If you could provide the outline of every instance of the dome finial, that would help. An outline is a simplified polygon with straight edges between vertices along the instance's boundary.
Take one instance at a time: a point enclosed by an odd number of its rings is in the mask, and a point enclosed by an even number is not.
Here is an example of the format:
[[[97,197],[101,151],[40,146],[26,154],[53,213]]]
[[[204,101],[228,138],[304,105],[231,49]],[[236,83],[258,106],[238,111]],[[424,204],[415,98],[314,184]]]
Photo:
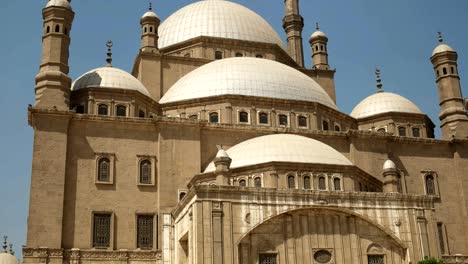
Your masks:
[[[9,237],[5,236],[2,238],[4,238],[3,245],[3,253],[7,253],[7,238]]]
[[[317,23],[316,21],[316,30],[319,31],[320,30],[319,25],[318,21]]]
[[[11,242],[9,245],[9,253],[12,255],[14,255],[15,252],[13,250],[13,245]]]
[[[383,86],[381,78],[381,72],[379,68],[377,68],[375,72],[376,76],[377,85],[378,91],[376,92],[383,92],[382,86],[383,88]]]
[[[149,11],[152,11],[152,2],[149,2]]]
[[[106,45],[108,48],[107,53],[107,57],[106,62],[107,60],[107,65],[105,66],[110,67],[112,67],[112,49],[113,43],[110,39],[109,41],[107,41]]]
[[[438,39],[439,43],[443,43],[444,40],[443,39],[442,33],[440,32],[438,32]]]

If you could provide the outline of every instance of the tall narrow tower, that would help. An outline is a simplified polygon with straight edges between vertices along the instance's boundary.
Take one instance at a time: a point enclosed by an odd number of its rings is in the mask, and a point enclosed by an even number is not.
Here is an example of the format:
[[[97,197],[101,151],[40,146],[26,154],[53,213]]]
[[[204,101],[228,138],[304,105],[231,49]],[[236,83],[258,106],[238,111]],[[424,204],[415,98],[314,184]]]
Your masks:
[[[35,90],[35,106],[41,108],[52,108],[60,110],[69,110],[69,105],[70,95],[71,79],[68,75],[69,69],[68,62],[69,56],[70,36],[74,13],[68,0],[50,0],[43,10],[43,22],[42,59],[41,58],[40,70],[35,79],[36,83]]]
[[[316,23],[316,30],[311,36],[309,40],[309,42],[311,46],[312,51],[313,69],[324,69],[328,70],[330,67],[328,63],[328,53],[327,48],[328,38],[324,32],[320,31],[318,23]]]
[[[158,28],[160,24],[160,20],[158,16],[152,10],[152,5],[150,2],[149,9],[142,17],[140,21],[142,33],[141,39],[142,41],[141,47],[142,51],[154,51],[158,50]]]
[[[304,67],[303,43],[302,42],[302,32],[304,25],[303,17],[300,15],[299,8],[299,0],[285,0],[285,16],[283,19],[283,27],[285,30],[287,36],[287,40],[288,50],[290,55],[297,63],[300,67]]]
[[[434,68],[438,90],[440,106],[440,111],[439,118],[441,121],[441,129],[443,138],[448,140],[456,138],[459,139],[468,139],[468,116],[464,104],[464,100],[461,89],[460,80],[458,73],[457,60],[458,56],[455,50],[446,44],[444,44],[442,36],[439,31],[439,44],[435,49],[431,57],[431,61]]]

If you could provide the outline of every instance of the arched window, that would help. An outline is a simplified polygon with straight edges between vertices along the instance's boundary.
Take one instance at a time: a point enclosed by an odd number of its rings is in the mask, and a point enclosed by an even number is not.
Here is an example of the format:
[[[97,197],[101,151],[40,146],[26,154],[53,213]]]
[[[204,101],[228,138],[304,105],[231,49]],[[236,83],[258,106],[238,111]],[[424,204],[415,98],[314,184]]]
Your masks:
[[[307,117],[301,115],[301,116],[298,117],[298,126],[301,127],[307,127]]]
[[[184,53],[184,57],[191,57],[191,54],[190,53],[186,53],[185,55]]]
[[[153,31],[153,27],[150,27],[150,33],[154,32]]]
[[[110,114],[108,112],[108,106],[105,104],[99,104],[98,107],[98,115],[106,115]]]
[[[145,118],[146,115],[144,111],[143,110],[139,110],[139,118]]]
[[[412,130],[413,137],[420,137],[420,129],[415,127],[413,127]]]
[[[386,129],[384,128],[380,128],[376,131],[380,133],[385,133],[386,131]]]
[[[321,45],[320,48],[321,51],[325,50],[324,49],[323,45]]]
[[[239,114],[239,123],[248,123],[249,121],[249,115],[248,113],[244,111],[240,111]]]
[[[148,160],[144,160],[140,162],[140,183],[143,184],[151,184],[152,182],[151,162]]]
[[[180,201],[186,196],[186,192],[183,192],[183,191],[179,193],[179,201]]]
[[[243,54],[239,52],[235,54],[235,57],[243,57]]]
[[[262,181],[260,177],[256,177],[254,180],[254,185],[257,189],[258,188],[262,187]]]
[[[109,182],[110,180],[110,162],[109,158],[105,157],[101,158],[100,158],[98,162],[98,181],[103,182]]]
[[[329,125],[328,121],[324,120],[322,123],[322,127],[324,131],[330,130],[329,129]]]
[[[439,70],[436,71],[437,77],[441,76],[440,75]]]
[[[126,106],[121,105],[117,105],[119,106],[116,106],[116,116],[120,116],[123,117],[127,116],[127,110]]]
[[[259,54],[258,55],[257,53],[256,58],[263,58],[263,55]]]
[[[259,114],[259,123],[262,124],[267,124],[270,122],[268,122],[269,120],[268,113],[262,112],[260,113]]]
[[[311,189],[311,187],[310,176],[304,176],[303,181],[304,185],[304,189],[309,190],[307,189]]]
[[[404,127],[398,127],[399,135],[400,136],[406,136],[406,128]]]
[[[340,191],[341,189],[341,179],[339,178],[334,178],[333,183],[334,181],[334,190],[336,191]]]
[[[50,33],[50,26],[47,26],[46,31],[46,33]]]
[[[444,66],[443,70],[443,74],[446,75],[447,74],[447,70]]]
[[[335,125],[334,129],[336,129],[334,130],[338,132],[341,131],[341,129],[339,125]]]
[[[219,123],[219,114],[217,112],[213,112],[209,114],[209,122],[212,123]]]
[[[316,51],[319,51],[319,46],[317,44],[316,48]]]
[[[283,114],[280,114],[279,117],[279,125],[282,126],[287,126],[288,124],[288,116]]]
[[[67,35],[68,35],[68,30],[65,26],[64,30],[64,34]]]
[[[434,176],[432,175],[427,175],[425,178],[426,191],[427,195],[435,195],[435,189]]]
[[[241,179],[239,182],[239,186],[244,187],[246,187],[246,180],[245,179]]]
[[[196,120],[198,119],[198,115],[196,114],[192,115],[191,116],[190,114],[189,119]]]
[[[324,176],[323,176],[319,177],[319,179],[318,186],[319,190],[326,190],[326,180]]]
[[[288,188],[290,189],[294,189],[296,188],[295,183],[295,176],[291,175],[289,175],[288,178]]]
[[[144,27],[144,33],[147,33],[147,27]]]
[[[223,58],[223,52],[219,51],[216,51],[215,54],[215,59],[218,60],[219,60]]]
[[[60,25],[56,25],[55,28],[55,32],[58,33],[60,32]]]

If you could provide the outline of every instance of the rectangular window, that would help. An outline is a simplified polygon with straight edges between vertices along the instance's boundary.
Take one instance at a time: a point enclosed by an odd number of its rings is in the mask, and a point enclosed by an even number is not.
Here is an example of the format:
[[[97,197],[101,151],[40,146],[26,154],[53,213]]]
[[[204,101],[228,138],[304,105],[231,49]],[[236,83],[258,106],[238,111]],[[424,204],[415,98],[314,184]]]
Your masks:
[[[437,223],[437,227],[439,243],[441,254],[445,254],[446,253],[445,251],[444,234],[444,228],[442,223]]]
[[[111,230],[111,214],[106,213],[100,214],[102,213],[98,214],[94,214],[93,231],[93,247],[98,248],[109,248],[110,246]]]
[[[259,263],[262,264],[277,264],[277,255],[275,254],[260,254],[259,257]]]
[[[150,215],[138,215],[137,218],[137,247],[141,249],[153,249],[153,228],[154,216]]]

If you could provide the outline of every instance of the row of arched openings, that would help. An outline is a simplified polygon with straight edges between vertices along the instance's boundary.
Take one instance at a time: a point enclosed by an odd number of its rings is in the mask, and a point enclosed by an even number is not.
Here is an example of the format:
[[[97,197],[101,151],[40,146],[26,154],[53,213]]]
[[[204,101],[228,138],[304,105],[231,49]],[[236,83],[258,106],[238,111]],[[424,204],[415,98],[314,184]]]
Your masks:
[[[115,108],[115,112],[116,116],[120,116],[123,117],[127,116],[127,107],[123,105],[117,105]],[[106,104],[99,104],[98,107],[98,115],[109,115],[109,106]]]
[[[100,182],[110,182],[111,180],[111,162],[109,158],[107,157],[101,157],[98,161],[98,171],[97,180]],[[150,160],[146,159],[143,160],[139,162],[139,184],[152,184],[152,164]]]
[[[56,26],[55,24],[54,32],[57,33],[61,33],[61,28],[59,24],[57,24]],[[44,31],[48,34],[51,33],[51,26],[46,26],[46,30]],[[63,34],[68,35],[68,29],[67,27],[63,27]]]
[[[239,123],[248,123],[250,122],[249,113],[246,111],[239,111],[238,115],[238,119]],[[259,120],[258,121],[259,124],[268,125],[269,123],[269,113],[264,112],[260,112],[258,115]],[[288,126],[289,123],[289,119],[288,115],[283,114],[279,114],[281,115],[278,115],[278,121],[280,126]],[[299,127],[304,127],[304,128],[308,127],[308,119],[306,116],[300,115],[297,118]],[[212,112],[210,113],[209,114],[209,122],[212,123],[219,123],[220,119],[219,118],[219,113],[217,112]],[[198,115],[192,115],[188,117],[191,119],[198,119]]]
[[[319,176],[318,179],[318,190],[327,190],[326,177],[324,176]],[[304,176],[303,179],[303,189],[308,190],[312,189],[312,185],[311,178],[310,176]],[[296,177],[293,175],[289,175],[288,178],[288,188],[291,189],[295,189],[296,187]],[[341,179],[337,177],[333,178],[333,188],[336,192],[341,190]]]

